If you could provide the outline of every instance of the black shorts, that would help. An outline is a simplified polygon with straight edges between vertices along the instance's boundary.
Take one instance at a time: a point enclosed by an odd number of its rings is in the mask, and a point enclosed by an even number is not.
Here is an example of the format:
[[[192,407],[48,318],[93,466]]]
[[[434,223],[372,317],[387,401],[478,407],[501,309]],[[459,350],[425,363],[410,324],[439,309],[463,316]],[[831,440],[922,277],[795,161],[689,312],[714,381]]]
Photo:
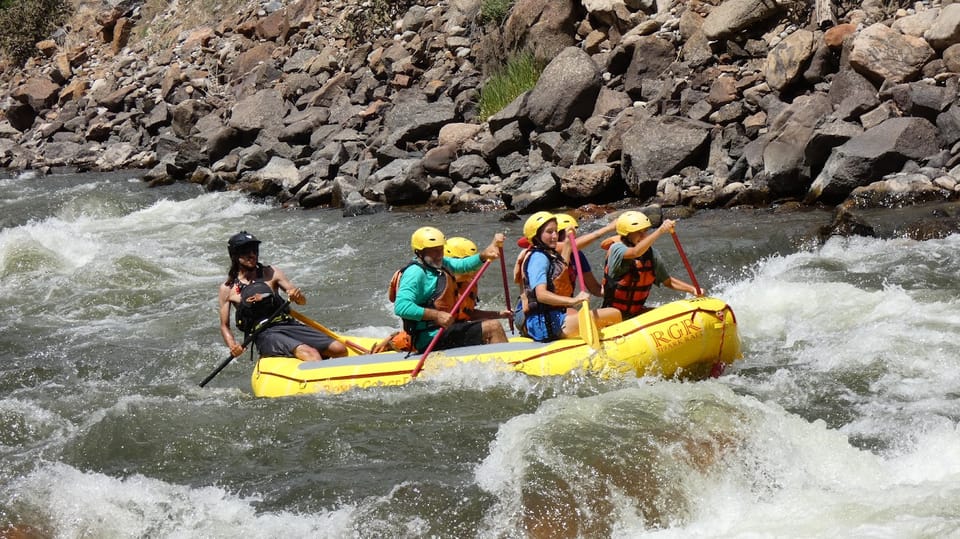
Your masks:
[[[266,357],[295,357],[294,349],[301,344],[309,345],[321,353],[325,352],[334,341],[334,340],[325,334],[298,322],[285,322],[267,328],[256,337],[255,342],[260,355]]]
[[[483,344],[482,325],[482,321],[455,322],[445,329],[436,344],[435,349],[439,350],[467,346]]]

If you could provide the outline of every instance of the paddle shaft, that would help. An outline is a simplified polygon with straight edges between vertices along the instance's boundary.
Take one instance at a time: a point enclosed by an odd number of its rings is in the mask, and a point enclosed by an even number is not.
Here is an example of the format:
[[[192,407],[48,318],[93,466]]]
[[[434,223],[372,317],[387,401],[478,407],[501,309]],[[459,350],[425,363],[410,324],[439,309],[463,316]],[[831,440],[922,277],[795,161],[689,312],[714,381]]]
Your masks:
[[[673,231],[672,235],[675,245],[682,260],[685,266],[689,276],[696,290],[697,297],[701,295],[702,291],[693,271],[692,267],[684,251],[675,231]]]
[[[570,239],[572,254],[575,263],[579,285],[582,291],[587,291],[583,274],[582,265],[580,260],[579,253],[576,243],[575,234],[571,228],[567,232]]]
[[[582,305],[578,317],[578,321],[582,327],[579,328],[581,336],[590,347],[596,349],[599,347],[599,338],[598,329],[593,318],[589,304],[589,300],[585,300]],[[576,243],[576,237],[572,228],[568,232],[573,257],[575,262],[579,284],[581,291],[587,291],[578,249]]]
[[[362,355],[370,354],[370,351],[363,347],[335,333],[318,322],[313,320],[301,313],[291,309],[290,314],[292,317],[309,326],[320,331],[328,336],[350,348]]]
[[[467,287],[457,300],[450,312],[450,313],[455,318],[465,299],[476,284],[483,273],[490,265],[491,261],[487,260],[478,271]],[[446,328],[440,327],[438,331],[423,353],[415,368],[411,374],[411,378],[416,378],[421,370],[428,355],[434,348]]]
[[[513,311],[512,303],[510,299],[508,280],[503,248],[499,247],[499,254],[501,269],[504,291],[507,311]],[[510,316],[508,320],[511,333],[515,332],[513,316]]]
[[[285,308],[289,306],[290,301],[288,298],[273,314],[258,325],[242,342],[241,347],[246,348],[252,342],[259,333],[266,329],[270,325],[263,322],[271,320],[282,313]],[[208,383],[216,376],[236,357],[231,353],[228,357],[219,364],[217,368],[213,371],[203,380],[198,385],[203,388]]]

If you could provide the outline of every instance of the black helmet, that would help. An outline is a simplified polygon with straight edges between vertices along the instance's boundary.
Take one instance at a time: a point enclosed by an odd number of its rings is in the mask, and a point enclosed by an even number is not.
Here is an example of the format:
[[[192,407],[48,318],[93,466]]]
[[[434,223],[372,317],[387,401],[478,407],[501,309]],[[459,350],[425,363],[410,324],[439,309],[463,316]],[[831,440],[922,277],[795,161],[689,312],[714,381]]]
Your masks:
[[[261,242],[253,235],[245,231],[242,231],[230,237],[228,241],[228,251],[231,256],[235,256],[251,247],[257,248]]]

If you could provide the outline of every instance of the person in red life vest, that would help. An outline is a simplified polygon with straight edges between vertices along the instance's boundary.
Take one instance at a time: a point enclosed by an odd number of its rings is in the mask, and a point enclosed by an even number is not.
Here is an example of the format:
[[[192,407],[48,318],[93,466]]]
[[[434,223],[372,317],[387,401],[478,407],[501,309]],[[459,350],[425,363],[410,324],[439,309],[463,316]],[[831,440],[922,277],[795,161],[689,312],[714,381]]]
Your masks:
[[[456,274],[478,271],[483,261],[496,259],[505,238],[502,233],[495,234],[493,240],[482,252],[463,258],[444,257],[445,236],[435,227],[421,227],[411,236],[411,245],[415,258],[396,275],[391,285],[395,314],[403,320],[404,330],[411,336],[414,348],[419,352],[425,350],[440,328],[445,328],[435,348],[440,349],[483,344],[508,342],[502,325],[496,320],[470,321],[456,321],[451,311],[457,300]]]
[[[592,296],[602,297],[602,286],[593,273],[588,259],[582,249],[588,246],[600,238],[615,230],[616,220],[614,219],[600,229],[580,236],[578,232],[578,221],[572,216],[565,213],[553,214],[557,221],[558,236],[557,249],[567,266],[567,276],[570,280],[572,289],[575,289],[578,279],[576,273],[576,267],[572,261],[572,247],[568,239],[568,232],[572,230],[576,234],[576,242],[584,276],[584,283]],[[528,310],[522,288],[521,263],[526,257],[531,246],[531,242],[525,237],[518,239],[517,244],[522,250],[517,257],[514,268],[514,280],[521,288],[515,312],[515,326],[524,331],[523,314]]]
[[[675,290],[695,295],[697,294],[695,287],[685,281],[672,277],[652,246],[658,238],[673,231],[675,224],[673,220],[665,219],[659,227],[651,233],[647,231],[653,226],[645,214],[638,211],[627,211],[616,220],[616,230],[619,235],[619,241],[614,241],[609,245],[604,269],[604,300],[602,306],[615,308],[622,313],[624,319],[630,318],[649,310],[645,305],[653,284],[661,285]]]
[[[578,307],[590,298],[589,291],[582,290],[574,297],[574,286],[567,271],[568,265],[557,250],[558,242],[557,217],[543,210],[532,215],[524,225],[524,235],[531,245],[520,260],[520,275],[523,286],[523,298],[517,307],[524,309],[524,326],[527,337],[542,342],[579,336]],[[620,320],[619,312],[614,309],[602,309],[596,312],[599,327],[604,327]]]
[[[222,338],[234,357],[241,355],[245,349],[235,338],[230,326],[230,308],[236,309],[236,325],[247,335],[258,329],[254,342],[261,356],[295,357],[305,361],[321,360],[325,358],[346,356],[347,350],[343,344],[314,329],[302,324],[289,316],[289,309],[279,297],[278,290],[284,290],[292,302],[302,305],[307,301],[301,290],[293,284],[279,267],[262,265],[259,261],[259,240],[251,234],[244,231],[229,237],[228,248],[231,264],[226,281],[220,285],[218,297],[220,329]]]
[[[468,294],[464,300],[457,315],[457,321],[482,320],[487,320],[508,318],[514,314],[509,310],[494,311],[477,309],[477,305],[479,301],[477,286],[470,290],[465,290],[477,272],[473,271],[455,275],[457,286],[457,296]],[[445,257],[460,259],[472,256],[478,253],[477,245],[467,238],[459,237],[451,237],[446,240],[444,248]]]

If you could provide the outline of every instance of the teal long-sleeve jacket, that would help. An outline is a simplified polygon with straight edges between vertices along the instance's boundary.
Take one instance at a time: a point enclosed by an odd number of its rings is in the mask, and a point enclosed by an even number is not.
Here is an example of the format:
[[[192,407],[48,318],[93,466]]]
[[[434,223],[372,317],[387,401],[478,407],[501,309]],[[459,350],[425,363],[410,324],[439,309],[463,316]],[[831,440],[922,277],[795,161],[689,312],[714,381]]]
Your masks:
[[[412,264],[404,270],[398,285],[394,306],[394,313],[402,319],[418,322],[423,321],[425,309],[429,304],[430,300],[436,289],[438,281],[443,275],[443,271],[416,264]],[[456,275],[476,271],[482,266],[482,260],[479,254],[463,258],[456,258],[444,257],[443,262],[444,266]],[[419,332],[415,337],[414,346],[419,350],[425,349],[439,329]]]

